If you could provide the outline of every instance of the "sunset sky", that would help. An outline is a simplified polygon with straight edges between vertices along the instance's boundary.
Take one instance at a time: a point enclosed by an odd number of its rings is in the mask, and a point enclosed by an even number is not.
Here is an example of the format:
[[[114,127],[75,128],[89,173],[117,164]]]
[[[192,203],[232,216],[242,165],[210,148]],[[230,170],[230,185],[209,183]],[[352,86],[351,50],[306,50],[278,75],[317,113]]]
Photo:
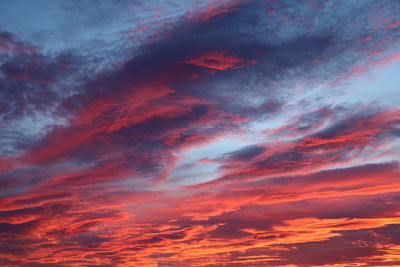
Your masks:
[[[0,4],[0,267],[219,267],[256,266],[307,267],[400,266],[400,0],[2,0]]]

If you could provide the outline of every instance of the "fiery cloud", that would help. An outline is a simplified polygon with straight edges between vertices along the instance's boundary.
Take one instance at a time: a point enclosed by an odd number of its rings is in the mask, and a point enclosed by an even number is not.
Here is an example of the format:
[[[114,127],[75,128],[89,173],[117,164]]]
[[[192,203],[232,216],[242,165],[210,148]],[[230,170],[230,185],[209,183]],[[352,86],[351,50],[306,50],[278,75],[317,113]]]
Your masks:
[[[21,1],[0,3],[0,7],[15,16],[0,15],[4,27],[0,40],[0,266],[11,266],[99,266],[400,266],[399,150],[400,123],[399,96],[385,79],[370,77],[380,72],[385,76],[399,70],[400,4],[396,1],[252,1],[151,1],[94,1],[82,2],[43,1],[30,10],[21,10]],[[38,16],[38,7],[51,12]]]

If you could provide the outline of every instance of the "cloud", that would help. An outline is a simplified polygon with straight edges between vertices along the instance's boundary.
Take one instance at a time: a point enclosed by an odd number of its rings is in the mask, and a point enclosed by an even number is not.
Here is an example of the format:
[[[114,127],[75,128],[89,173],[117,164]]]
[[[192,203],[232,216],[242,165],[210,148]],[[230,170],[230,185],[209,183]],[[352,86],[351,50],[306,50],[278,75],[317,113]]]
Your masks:
[[[83,45],[58,53],[36,47],[8,32],[1,33],[0,89],[0,197],[0,265],[5,266],[146,266],[220,266],[297,266],[346,264],[395,265],[398,240],[394,237],[399,220],[399,164],[398,160],[399,110],[378,101],[371,103],[338,103],[339,87],[388,60],[394,60],[400,34],[397,25],[400,6],[393,2],[367,1],[354,3],[331,1],[222,1],[196,5],[186,12],[185,7],[161,6],[160,2],[135,3],[143,9],[143,17],[132,12],[133,19],[141,25],[129,31],[124,26],[116,27],[119,37],[91,41],[92,46],[113,43],[104,54]],[[82,4],[77,2],[66,4],[62,18],[79,17],[86,25],[83,31],[96,30],[100,19],[106,24],[113,22],[116,15],[123,15],[125,6],[133,3],[122,1],[115,7],[95,1]],[[201,172],[203,182],[197,184],[190,169],[213,163],[216,170]],[[208,153],[221,140],[226,141],[228,148]],[[148,21],[153,22],[150,34],[144,33]],[[180,182],[173,179],[175,170],[180,169]],[[66,34],[80,32],[81,28],[73,26]],[[195,148],[209,148],[198,156]],[[154,8],[162,14],[153,18]],[[181,179],[190,186],[180,187]],[[305,103],[310,105],[296,109]]]
[[[39,48],[29,44],[27,44],[17,40],[15,35],[9,32],[1,32],[0,35],[1,44],[0,48],[0,52],[3,53],[20,54],[24,54],[36,52],[39,52],[40,50]]]
[[[229,153],[220,159],[214,161],[223,163],[221,168],[225,173],[222,177],[198,186],[215,186],[219,183],[230,182],[237,180],[248,180],[285,175],[314,172],[323,168],[330,168],[349,163],[354,155],[367,157],[373,155],[373,150],[386,142],[390,141],[398,136],[398,111],[376,111],[365,109],[361,109],[360,111],[350,115],[346,118],[336,121],[332,124],[319,129],[315,132],[301,137],[290,142],[263,143],[250,147],[246,147],[234,152]],[[290,126],[294,129],[297,126]],[[335,112],[332,109],[330,113]],[[287,134],[291,136],[291,132]]]

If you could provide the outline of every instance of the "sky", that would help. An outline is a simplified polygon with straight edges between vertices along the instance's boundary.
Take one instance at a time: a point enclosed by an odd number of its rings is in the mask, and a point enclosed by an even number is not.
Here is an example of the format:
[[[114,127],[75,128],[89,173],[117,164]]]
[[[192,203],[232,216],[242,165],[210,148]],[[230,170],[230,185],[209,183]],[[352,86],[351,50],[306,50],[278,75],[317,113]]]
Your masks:
[[[270,266],[297,267],[400,266],[400,1],[395,0],[79,0],[0,0],[0,265],[6,267],[65,267]]]

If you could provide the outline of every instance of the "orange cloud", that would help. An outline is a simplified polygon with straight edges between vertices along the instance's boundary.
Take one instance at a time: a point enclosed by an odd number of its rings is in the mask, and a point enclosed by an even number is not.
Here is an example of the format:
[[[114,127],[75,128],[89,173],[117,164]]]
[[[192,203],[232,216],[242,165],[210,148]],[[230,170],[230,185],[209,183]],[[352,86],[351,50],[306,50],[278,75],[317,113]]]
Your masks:
[[[198,58],[186,60],[185,63],[199,66],[212,69],[221,70],[226,70],[243,68],[249,64],[257,64],[253,61],[248,61],[241,59],[234,55],[226,55],[229,53],[226,51],[214,51],[216,52],[211,52],[204,54]]]

